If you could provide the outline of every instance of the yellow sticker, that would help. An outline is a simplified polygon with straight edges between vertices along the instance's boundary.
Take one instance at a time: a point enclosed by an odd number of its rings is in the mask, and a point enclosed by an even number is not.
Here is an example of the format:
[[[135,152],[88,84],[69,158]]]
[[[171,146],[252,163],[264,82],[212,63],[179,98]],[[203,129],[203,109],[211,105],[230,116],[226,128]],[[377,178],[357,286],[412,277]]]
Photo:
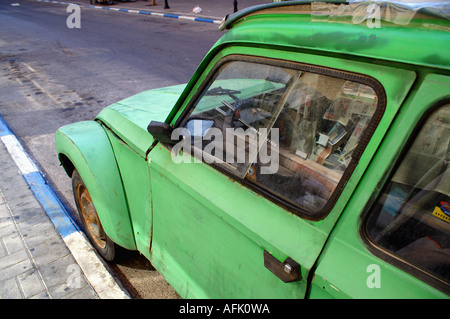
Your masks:
[[[445,214],[439,206],[436,206],[433,212],[433,215],[449,223],[450,223],[450,217]]]

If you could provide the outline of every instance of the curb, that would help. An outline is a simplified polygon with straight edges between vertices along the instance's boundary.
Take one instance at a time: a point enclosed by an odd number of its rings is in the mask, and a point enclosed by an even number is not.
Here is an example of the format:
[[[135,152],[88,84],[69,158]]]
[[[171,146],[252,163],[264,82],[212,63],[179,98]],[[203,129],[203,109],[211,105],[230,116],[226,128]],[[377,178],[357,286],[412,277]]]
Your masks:
[[[67,211],[36,165],[23,148],[19,141],[9,128],[0,113],[0,139],[3,143],[14,161],[17,165],[22,176],[38,201],[44,209],[60,234],[63,240],[83,272],[86,278],[96,292],[100,299],[130,299],[130,295],[122,289],[109,272],[90,244],[85,236],[69,216]]]
[[[107,7],[103,6],[91,5],[86,5],[61,1],[49,0],[35,0],[40,2],[60,4],[71,5],[75,5],[86,8],[92,8],[113,11],[125,12],[130,13],[139,14],[156,16],[168,18],[173,18],[177,19],[188,20],[198,22],[203,22],[217,24],[221,24],[222,20],[220,19],[213,19],[197,17],[190,16],[186,15],[174,14],[166,14],[154,11],[138,10],[123,8]]]

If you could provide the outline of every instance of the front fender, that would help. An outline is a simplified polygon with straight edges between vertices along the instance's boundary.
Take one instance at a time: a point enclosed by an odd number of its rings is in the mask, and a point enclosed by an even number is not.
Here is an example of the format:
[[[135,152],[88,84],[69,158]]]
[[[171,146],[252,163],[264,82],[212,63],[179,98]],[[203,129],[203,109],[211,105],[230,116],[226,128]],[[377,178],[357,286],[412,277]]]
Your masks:
[[[74,168],[78,171],[90,194],[105,232],[115,243],[127,249],[135,250],[136,246],[122,181],[113,150],[104,128],[96,121],[85,121],[71,124],[60,128],[55,134],[55,143],[58,156],[65,170],[70,177]]]

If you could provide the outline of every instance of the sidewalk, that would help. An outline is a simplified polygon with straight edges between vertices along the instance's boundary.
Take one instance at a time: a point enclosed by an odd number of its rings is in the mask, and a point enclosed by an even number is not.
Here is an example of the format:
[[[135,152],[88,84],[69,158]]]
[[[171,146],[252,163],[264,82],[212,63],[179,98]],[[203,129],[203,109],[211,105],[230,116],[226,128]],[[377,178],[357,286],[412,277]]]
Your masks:
[[[1,172],[0,179],[0,299],[42,298],[97,298],[96,293],[81,274],[81,270],[70,253],[59,234],[22,177],[16,165],[10,156],[3,143],[0,143],[0,168]],[[79,287],[71,287],[68,277],[73,274],[78,274],[76,279]]]
[[[116,0],[112,5],[108,5],[96,2],[94,5],[95,7],[110,10],[118,10],[123,11],[130,10],[133,14],[142,11],[158,14],[162,14],[174,18],[181,16],[194,18],[203,19],[207,22],[212,21],[219,24],[223,17],[234,12],[234,0],[167,0],[170,9],[165,9],[165,0],[156,0],[156,5],[152,6],[153,0],[138,0],[135,2],[123,2]],[[256,5],[272,3],[272,0],[237,0],[237,9],[241,10],[247,7]],[[89,0],[35,0],[43,2],[58,2],[63,4],[72,3],[84,6],[92,6]],[[201,13],[194,13],[193,9],[197,6],[201,8]]]
[[[65,213],[64,209],[35,166],[0,116],[0,278],[0,299],[81,299],[128,298],[128,294],[121,289],[97,256],[87,240]]]
[[[167,0],[170,9],[164,9],[165,4],[165,0],[156,0],[156,6],[152,6],[152,0],[142,1],[144,0],[138,0],[135,2],[121,2],[116,0],[112,6],[125,7],[132,9],[140,8],[153,11],[176,14],[182,14],[196,16],[208,17],[221,20],[225,15],[234,13],[234,0]],[[272,3],[272,0],[237,0],[237,6],[239,11],[247,7],[262,4]],[[198,5],[203,11],[196,15],[193,10]],[[89,0],[76,0],[85,3]]]

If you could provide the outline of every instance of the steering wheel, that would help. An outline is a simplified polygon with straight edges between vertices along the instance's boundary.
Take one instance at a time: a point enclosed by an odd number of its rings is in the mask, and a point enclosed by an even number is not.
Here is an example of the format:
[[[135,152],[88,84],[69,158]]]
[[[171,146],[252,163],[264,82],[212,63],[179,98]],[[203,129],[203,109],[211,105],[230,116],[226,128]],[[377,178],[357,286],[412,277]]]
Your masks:
[[[235,128],[241,126],[237,123],[241,122],[240,123],[248,128],[252,127],[251,126],[250,124],[246,122],[241,118],[240,111],[245,110],[243,109],[251,108],[253,105],[253,100],[251,99],[246,99],[242,100],[238,100],[233,106],[224,100],[222,101],[222,105],[223,104],[231,110],[225,114],[224,122],[223,124],[224,128]]]

